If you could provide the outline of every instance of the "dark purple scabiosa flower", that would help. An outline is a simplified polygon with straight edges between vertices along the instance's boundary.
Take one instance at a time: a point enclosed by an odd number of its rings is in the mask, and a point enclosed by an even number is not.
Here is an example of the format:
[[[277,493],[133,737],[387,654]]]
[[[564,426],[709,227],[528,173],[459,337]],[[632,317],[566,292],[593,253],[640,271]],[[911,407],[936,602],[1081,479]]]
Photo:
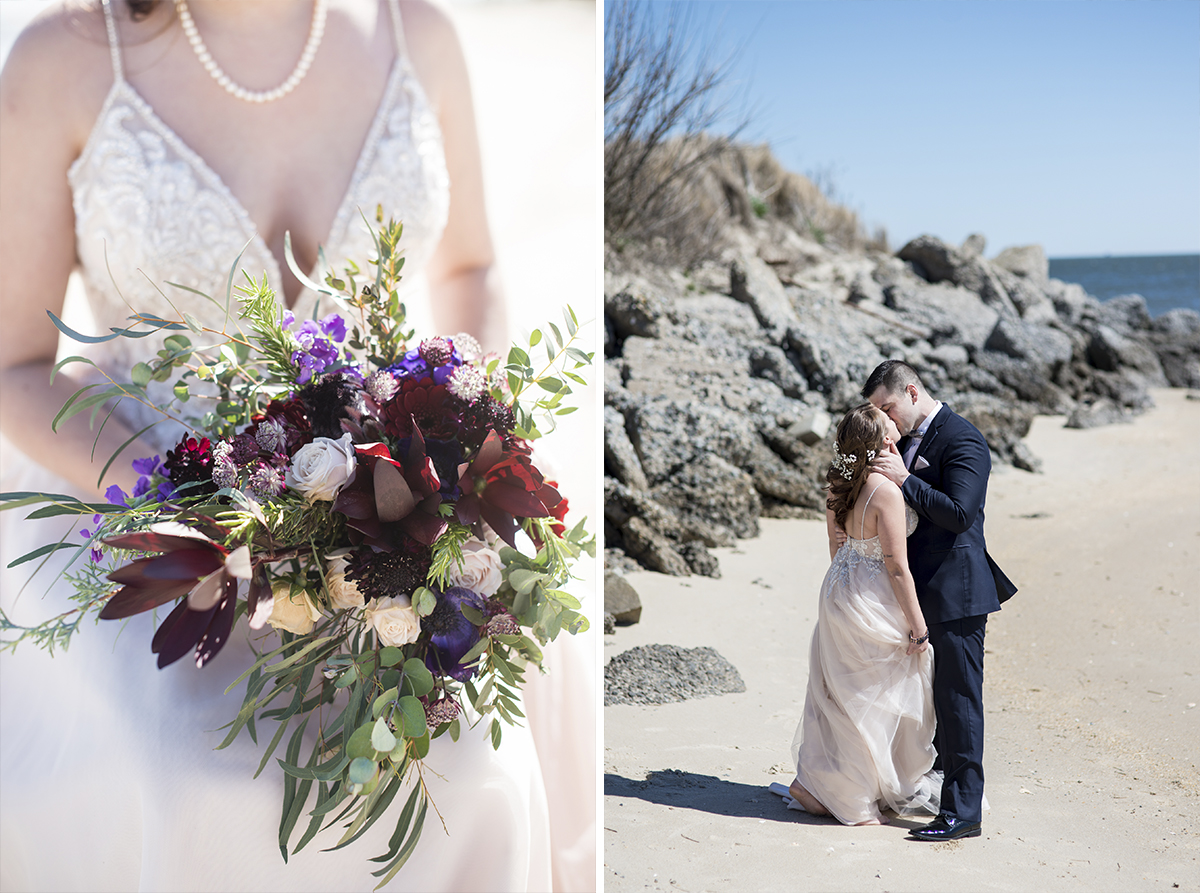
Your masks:
[[[236,466],[245,466],[259,458],[261,447],[255,435],[244,432],[230,438],[228,459]],[[217,451],[214,447],[214,457]]]
[[[253,435],[260,449],[268,453],[279,453],[285,451],[287,440],[286,433],[282,424],[274,419],[268,418],[258,425],[256,433]]]
[[[431,551],[408,536],[401,534],[396,548],[389,552],[376,551],[370,548],[360,549],[347,558],[345,576],[346,580],[355,582],[364,599],[395,597],[401,595],[409,596],[425,582],[431,562]]]
[[[431,368],[446,365],[452,359],[454,351],[452,345],[449,340],[441,337],[431,337],[423,340],[418,347],[418,353]]]
[[[483,598],[472,591],[461,587],[452,587],[437,595],[437,605],[429,615],[421,620],[422,631],[430,633],[430,646],[425,657],[426,665],[433,673],[463,681],[471,677],[472,669],[461,664],[461,659],[479,641],[479,629],[462,614],[462,606],[468,606],[482,612],[485,606]]]
[[[348,410],[360,409],[360,390],[345,374],[336,373],[321,377],[302,389],[297,395],[305,407],[313,435],[333,439],[341,438],[343,432],[341,420],[348,417]]]
[[[185,491],[186,495],[191,496],[215,492],[216,488],[212,480],[212,471],[213,459],[210,441],[206,438],[196,439],[185,435],[172,451],[168,451],[166,460],[163,464],[162,471],[169,479],[174,488],[181,488],[186,484],[196,484]]]
[[[252,494],[261,501],[268,501],[273,499],[284,491],[286,487],[283,473],[272,465],[265,463],[260,463],[251,473],[248,486]]]

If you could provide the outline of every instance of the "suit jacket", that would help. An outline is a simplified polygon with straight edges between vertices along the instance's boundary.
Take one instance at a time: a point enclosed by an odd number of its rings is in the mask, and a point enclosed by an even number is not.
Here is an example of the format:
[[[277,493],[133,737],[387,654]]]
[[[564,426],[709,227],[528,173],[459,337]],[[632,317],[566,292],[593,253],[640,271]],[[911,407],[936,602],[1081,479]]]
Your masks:
[[[909,468],[910,474],[902,488],[905,499],[919,515],[919,524],[908,541],[908,560],[926,623],[939,623],[999,611],[1001,603],[1017,590],[987,553],[984,535],[984,506],[991,463],[990,451],[983,436],[976,428],[943,404],[924,436]]]

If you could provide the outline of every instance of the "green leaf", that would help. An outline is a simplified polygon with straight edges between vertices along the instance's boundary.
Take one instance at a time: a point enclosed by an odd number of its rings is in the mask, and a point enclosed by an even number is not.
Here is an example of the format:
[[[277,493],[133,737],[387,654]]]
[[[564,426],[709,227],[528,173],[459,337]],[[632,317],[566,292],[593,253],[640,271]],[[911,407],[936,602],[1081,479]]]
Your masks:
[[[391,752],[395,747],[397,742],[395,737],[392,733],[384,719],[380,717],[376,721],[373,727],[371,738],[371,743],[376,751],[385,752]]]
[[[173,390],[175,397],[182,402],[187,402],[190,397],[189,387],[186,381],[179,379],[175,384]]]
[[[555,415],[561,416],[570,414],[576,411],[579,408],[575,406],[570,406],[559,409],[555,411]]]
[[[521,569],[517,569],[510,572],[508,579],[509,584],[520,594],[528,593],[536,583],[545,576],[541,573],[536,571]]]
[[[578,329],[577,320],[573,310],[569,305],[563,310],[564,319],[568,332],[571,336],[575,335]]]
[[[542,338],[542,334],[540,330],[534,329],[529,338],[529,346],[532,347],[541,342]]]
[[[460,659],[460,663],[466,667],[476,661],[489,647],[489,638],[484,636]]]
[[[372,705],[372,716],[378,718],[390,703],[394,702],[400,691],[395,687],[391,687],[375,699]]]
[[[73,340],[83,343],[87,343],[94,344],[107,342],[121,336],[121,333],[113,329],[113,334],[102,336],[87,336],[77,332],[69,327],[51,311],[47,310],[47,314],[51,319],[58,330]]]
[[[77,548],[77,543],[57,542],[56,543],[45,545],[23,555],[9,563],[7,567],[12,568],[28,561],[34,560],[44,555],[63,549],[73,549]]]
[[[551,330],[559,348],[562,348],[564,343],[561,333],[557,326],[552,322],[547,324]]]
[[[381,666],[388,667],[394,666],[402,661],[404,657],[403,651],[399,648],[394,646],[386,646],[379,652],[379,659]]]
[[[418,738],[426,734],[427,730],[426,716],[421,702],[414,696],[407,695],[400,698],[399,705],[403,728],[399,730],[405,738]]]
[[[500,745],[502,736],[502,727],[500,721],[497,719],[493,719],[491,727],[491,741],[494,749],[498,749]]]
[[[425,587],[420,587],[415,591],[412,602],[415,610],[419,617],[429,616],[436,607],[437,602],[436,597],[432,591]]]
[[[563,387],[563,383],[558,378],[548,377],[537,380],[537,384],[544,390],[552,393],[556,393]]]
[[[452,741],[457,742],[459,738],[461,730],[460,722],[458,718],[456,718],[449,724],[448,731]]]
[[[590,353],[586,353],[574,347],[567,347],[566,352],[572,359],[581,364],[586,365],[591,363],[594,355]]]
[[[352,760],[349,767],[348,774],[349,781],[353,784],[364,785],[371,781],[375,774],[378,768],[376,763],[369,758],[359,757]]]
[[[528,354],[520,348],[514,345],[510,350],[508,357],[508,362],[510,365],[529,366],[530,362]]]
[[[373,758],[377,749],[373,747],[373,738],[374,724],[369,722],[355,729],[346,745],[346,752],[351,759],[364,758]]]
[[[416,658],[412,658],[404,663],[404,677],[407,685],[415,697],[423,697],[431,691],[434,685],[433,676],[423,660]]]

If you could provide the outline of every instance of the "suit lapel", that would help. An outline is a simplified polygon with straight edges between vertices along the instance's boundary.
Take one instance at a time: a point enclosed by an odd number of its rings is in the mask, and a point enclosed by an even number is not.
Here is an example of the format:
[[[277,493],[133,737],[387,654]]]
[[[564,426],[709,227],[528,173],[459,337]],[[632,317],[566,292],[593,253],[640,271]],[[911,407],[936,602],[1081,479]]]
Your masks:
[[[914,472],[917,470],[917,460],[929,451],[932,445],[937,438],[941,427],[949,419],[950,409],[943,403],[930,425],[920,443],[911,463],[910,470]]]

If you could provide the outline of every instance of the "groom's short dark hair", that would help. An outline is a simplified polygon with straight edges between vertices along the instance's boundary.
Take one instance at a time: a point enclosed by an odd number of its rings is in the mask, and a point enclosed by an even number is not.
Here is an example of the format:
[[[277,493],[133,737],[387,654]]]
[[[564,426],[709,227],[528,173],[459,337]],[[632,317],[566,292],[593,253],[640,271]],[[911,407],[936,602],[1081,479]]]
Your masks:
[[[894,359],[889,359],[880,364],[871,374],[862,388],[861,395],[864,399],[868,399],[882,386],[889,394],[901,394],[909,384],[915,384],[924,391],[924,387],[915,369],[903,361]]]

